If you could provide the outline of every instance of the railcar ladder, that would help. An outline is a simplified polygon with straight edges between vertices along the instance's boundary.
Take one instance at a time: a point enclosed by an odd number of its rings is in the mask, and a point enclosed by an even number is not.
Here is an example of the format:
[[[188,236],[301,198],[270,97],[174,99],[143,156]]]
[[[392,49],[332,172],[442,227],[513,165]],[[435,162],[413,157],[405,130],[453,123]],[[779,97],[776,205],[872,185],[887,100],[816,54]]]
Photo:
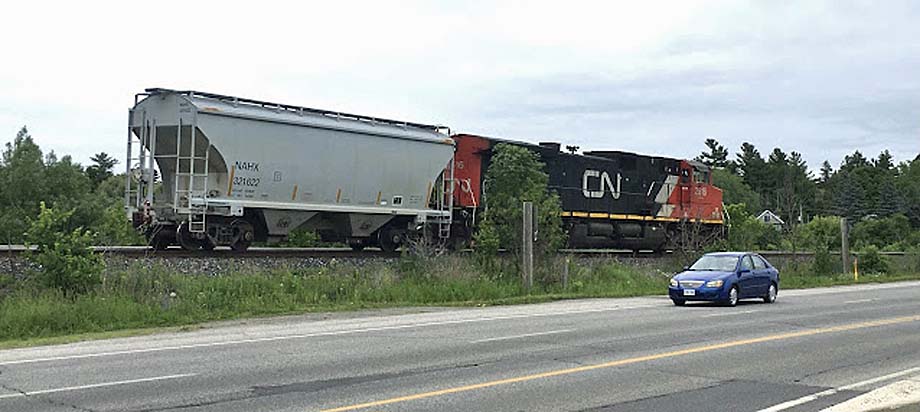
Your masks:
[[[206,201],[208,189],[208,169],[210,146],[210,142],[206,140],[206,144],[201,144],[198,137],[195,124],[185,125],[180,118],[177,128],[176,145],[176,163],[174,197],[174,207],[177,214],[187,215],[188,231],[194,233],[202,233],[206,231]],[[203,154],[199,154],[198,147],[204,147]],[[183,147],[188,147],[188,152],[184,154]],[[187,141],[188,145],[183,145],[183,141]]]
[[[131,121],[134,115],[134,111],[129,109],[129,122],[127,143],[126,166],[124,202],[126,210],[129,214],[134,211],[141,210],[146,201],[153,202],[154,176],[154,155],[156,140],[156,124],[155,119],[146,119],[146,112],[141,112],[141,126],[137,128],[137,134],[132,130]]]
[[[451,158],[449,165],[442,176],[442,181],[441,194],[438,199],[437,209],[442,212],[438,218],[438,231],[439,239],[444,240],[450,239],[453,208],[454,195],[454,191],[456,183],[454,176],[454,159]]]

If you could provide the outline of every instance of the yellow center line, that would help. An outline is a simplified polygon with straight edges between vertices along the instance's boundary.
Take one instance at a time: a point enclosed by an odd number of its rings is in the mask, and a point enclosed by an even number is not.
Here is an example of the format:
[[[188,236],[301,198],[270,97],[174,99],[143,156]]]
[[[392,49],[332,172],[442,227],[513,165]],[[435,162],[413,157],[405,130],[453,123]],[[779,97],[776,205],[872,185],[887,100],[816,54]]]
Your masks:
[[[755,338],[731,341],[722,343],[618,360],[602,363],[509,378],[427,392],[323,410],[322,412],[337,412],[350,411],[393,404],[463,392],[528,381],[626,365],[729,348],[767,342],[824,334],[849,331],[873,327],[920,321],[920,315],[915,315],[864,322],[771,335]]]

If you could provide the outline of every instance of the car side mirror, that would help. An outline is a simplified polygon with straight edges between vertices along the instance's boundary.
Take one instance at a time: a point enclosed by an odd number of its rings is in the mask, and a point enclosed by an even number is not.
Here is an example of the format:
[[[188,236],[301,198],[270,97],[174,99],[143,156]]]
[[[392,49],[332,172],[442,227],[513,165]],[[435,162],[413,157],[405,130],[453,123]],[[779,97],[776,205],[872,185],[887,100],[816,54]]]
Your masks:
[[[751,273],[751,270],[749,269],[740,269],[738,273],[739,276],[743,274],[750,273]]]
[[[684,266],[682,270],[684,271],[688,271],[690,268],[690,266]]]

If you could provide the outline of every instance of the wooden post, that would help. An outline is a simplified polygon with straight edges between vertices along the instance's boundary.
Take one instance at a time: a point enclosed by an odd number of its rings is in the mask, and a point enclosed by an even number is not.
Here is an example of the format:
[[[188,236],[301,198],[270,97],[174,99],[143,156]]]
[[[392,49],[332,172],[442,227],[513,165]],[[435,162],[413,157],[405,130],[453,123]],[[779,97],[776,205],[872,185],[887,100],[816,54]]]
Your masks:
[[[569,275],[570,257],[566,256],[562,273],[562,280],[563,290],[567,290],[568,281]]]
[[[533,222],[533,202],[523,202],[523,218],[522,249],[523,262],[522,263],[524,288],[528,291],[531,290],[533,283],[533,245],[534,241]]]
[[[841,239],[841,254],[843,269],[843,274],[849,274],[849,255],[848,232],[848,225],[846,217],[841,217],[840,221]]]

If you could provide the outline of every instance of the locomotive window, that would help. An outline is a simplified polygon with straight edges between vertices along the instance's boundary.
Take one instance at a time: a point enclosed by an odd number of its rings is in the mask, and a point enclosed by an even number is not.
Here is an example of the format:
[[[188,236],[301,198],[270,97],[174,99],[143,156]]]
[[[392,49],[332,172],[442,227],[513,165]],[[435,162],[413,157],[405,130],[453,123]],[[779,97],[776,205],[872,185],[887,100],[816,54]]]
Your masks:
[[[685,183],[689,182],[689,171],[686,169],[681,169],[680,172],[681,177],[681,181]]]
[[[694,172],[694,181],[697,183],[709,184],[709,172],[705,170],[697,169],[695,167]]]

